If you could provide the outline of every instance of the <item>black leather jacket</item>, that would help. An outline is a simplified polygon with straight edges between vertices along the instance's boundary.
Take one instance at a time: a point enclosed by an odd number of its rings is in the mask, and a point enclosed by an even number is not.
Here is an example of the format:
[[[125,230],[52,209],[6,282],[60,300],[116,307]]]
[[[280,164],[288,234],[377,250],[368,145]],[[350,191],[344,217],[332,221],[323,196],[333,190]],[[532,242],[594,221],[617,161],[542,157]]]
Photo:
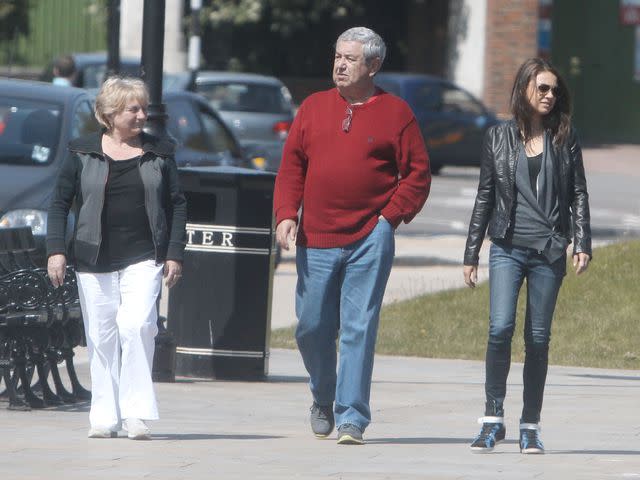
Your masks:
[[[486,133],[483,146],[478,191],[470,222],[464,257],[464,265],[477,265],[481,246],[488,226],[488,234],[491,239],[504,239],[512,220],[516,195],[515,186],[515,170],[519,148],[522,142],[514,120],[491,127]],[[575,133],[573,130],[566,142],[562,145],[554,148],[555,175],[554,180],[558,197],[560,220],[560,232],[570,243],[573,235],[573,254],[583,252],[591,255],[591,241],[590,218],[587,189],[581,150]]]

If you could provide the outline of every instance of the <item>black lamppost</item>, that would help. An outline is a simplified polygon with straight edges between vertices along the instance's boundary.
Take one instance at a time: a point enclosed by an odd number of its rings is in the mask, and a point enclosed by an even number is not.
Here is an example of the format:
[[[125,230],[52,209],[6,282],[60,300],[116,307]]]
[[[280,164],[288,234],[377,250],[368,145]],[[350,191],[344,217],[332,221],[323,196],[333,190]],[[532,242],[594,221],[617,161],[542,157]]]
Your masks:
[[[107,68],[105,74],[105,79],[113,75],[117,75],[120,71],[120,45],[119,41],[120,33],[120,0],[109,0],[107,6],[108,18],[107,41],[108,50],[107,55]]]
[[[166,137],[166,109],[162,101],[163,62],[164,44],[165,0],[144,0],[142,42],[142,78],[145,82],[149,91],[150,97],[146,130],[153,135],[162,138]]]
[[[166,109],[162,101],[163,63],[164,44],[165,0],[144,0],[142,42],[142,78],[146,83],[150,96],[150,100],[145,131],[159,138],[170,138],[166,129]],[[156,349],[153,362],[152,377],[154,381],[175,381],[176,342],[171,333],[166,330],[163,321],[163,317],[158,317],[158,334],[155,340]]]
[[[188,67],[190,71],[190,81],[189,90],[196,91],[196,80],[200,64],[201,40],[201,34],[200,15],[202,4],[202,0],[190,0],[191,16],[190,34],[188,48]]]

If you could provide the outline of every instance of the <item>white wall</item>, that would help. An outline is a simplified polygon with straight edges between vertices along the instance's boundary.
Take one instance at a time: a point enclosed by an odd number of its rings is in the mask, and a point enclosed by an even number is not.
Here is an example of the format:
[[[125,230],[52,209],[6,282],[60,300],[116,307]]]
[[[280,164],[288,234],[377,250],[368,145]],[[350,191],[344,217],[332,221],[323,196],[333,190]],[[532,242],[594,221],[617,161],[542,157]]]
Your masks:
[[[455,83],[482,99],[484,84],[485,35],[486,25],[486,0],[452,0],[450,4],[449,35],[449,78]]]
[[[165,13],[165,32],[163,66],[165,72],[177,72],[186,70],[186,53],[181,28],[181,23],[183,15],[182,0],[166,0]],[[121,0],[120,52],[121,57],[141,58],[142,32],[143,0]]]

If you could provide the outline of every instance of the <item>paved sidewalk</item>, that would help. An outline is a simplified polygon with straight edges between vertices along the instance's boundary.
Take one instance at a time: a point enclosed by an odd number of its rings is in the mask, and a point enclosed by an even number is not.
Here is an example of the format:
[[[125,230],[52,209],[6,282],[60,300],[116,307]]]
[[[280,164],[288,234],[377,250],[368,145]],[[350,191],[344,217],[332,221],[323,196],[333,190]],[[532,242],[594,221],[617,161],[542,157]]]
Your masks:
[[[319,441],[312,436],[307,423],[309,396],[305,372],[297,351],[272,351],[269,381],[250,383],[181,379],[175,384],[156,384],[162,419],[152,424],[153,441],[131,441],[122,435],[117,439],[87,439],[88,419],[87,405],[27,412],[12,412],[0,407],[0,435],[4,442],[0,455],[1,478],[9,480],[52,479],[269,479],[523,479],[621,479],[640,478],[640,421],[638,413],[640,378],[637,372],[558,367],[550,367],[543,417],[543,437],[548,453],[543,456],[523,456],[518,452],[517,430],[521,393],[521,364],[512,366],[507,404],[507,440],[492,454],[480,455],[469,452],[468,443],[478,430],[476,419],[482,412],[483,392],[483,366],[481,362],[377,356],[372,389],[373,422],[366,434],[366,446],[338,446],[334,438]],[[78,356],[80,377],[88,384],[86,357],[81,350]]]
[[[272,350],[267,382],[229,382],[180,378],[174,384],[156,384],[162,419],[151,424],[153,441],[135,443],[122,434],[119,439],[87,440],[88,404],[26,412],[8,412],[0,402],[0,437],[5,442],[0,450],[0,478],[9,480],[54,479],[249,479],[323,479],[366,480],[389,479],[477,480],[512,479],[640,479],[640,372],[550,366],[546,390],[541,432],[548,453],[543,456],[523,456],[518,452],[517,431],[522,395],[522,364],[512,365],[506,408],[507,440],[489,455],[471,454],[468,445],[479,429],[475,419],[483,413],[483,362],[376,356],[372,394],[373,422],[365,434],[366,446],[337,446],[335,439],[315,440],[308,427],[309,392],[306,372],[297,351]],[[396,235],[396,259],[385,297],[385,304],[429,292],[463,286],[461,262],[464,236],[416,237]],[[295,267],[289,252],[274,276],[272,327],[294,325]],[[85,386],[89,385],[86,351],[78,348],[77,369]],[[486,278],[486,249],[480,260],[481,280]],[[629,169],[633,165],[631,150],[622,148]],[[609,153],[602,151],[602,162]]]

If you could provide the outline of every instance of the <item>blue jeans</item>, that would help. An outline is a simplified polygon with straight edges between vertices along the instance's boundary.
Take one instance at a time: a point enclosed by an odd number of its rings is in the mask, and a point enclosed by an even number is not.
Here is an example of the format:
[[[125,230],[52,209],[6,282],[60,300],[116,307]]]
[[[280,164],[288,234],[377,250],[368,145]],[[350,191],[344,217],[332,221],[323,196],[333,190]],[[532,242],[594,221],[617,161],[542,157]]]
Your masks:
[[[337,426],[348,423],[355,425],[364,431],[371,419],[369,404],[375,345],[382,301],[394,256],[394,230],[386,220],[380,220],[372,232],[364,238],[345,247],[323,249],[298,247],[296,260],[298,277],[296,296],[296,312],[298,319],[296,338],[305,366],[310,376],[310,388],[315,402],[323,406],[334,405]],[[336,343],[339,331],[340,361],[336,374],[337,359]]]
[[[493,243],[490,250],[490,315],[489,336],[486,357],[486,381],[485,388],[487,405],[502,405],[506,394],[506,384],[511,358],[511,342],[516,321],[516,309],[519,292],[525,278],[527,282],[527,302],[524,326],[525,360],[523,375],[524,390],[523,395],[524,404],[521,421],[527,423],[539,423],[547,371],[551,325],[557,298],[566,270],[566,254],[552,264],[544,256],[533,249]]]

